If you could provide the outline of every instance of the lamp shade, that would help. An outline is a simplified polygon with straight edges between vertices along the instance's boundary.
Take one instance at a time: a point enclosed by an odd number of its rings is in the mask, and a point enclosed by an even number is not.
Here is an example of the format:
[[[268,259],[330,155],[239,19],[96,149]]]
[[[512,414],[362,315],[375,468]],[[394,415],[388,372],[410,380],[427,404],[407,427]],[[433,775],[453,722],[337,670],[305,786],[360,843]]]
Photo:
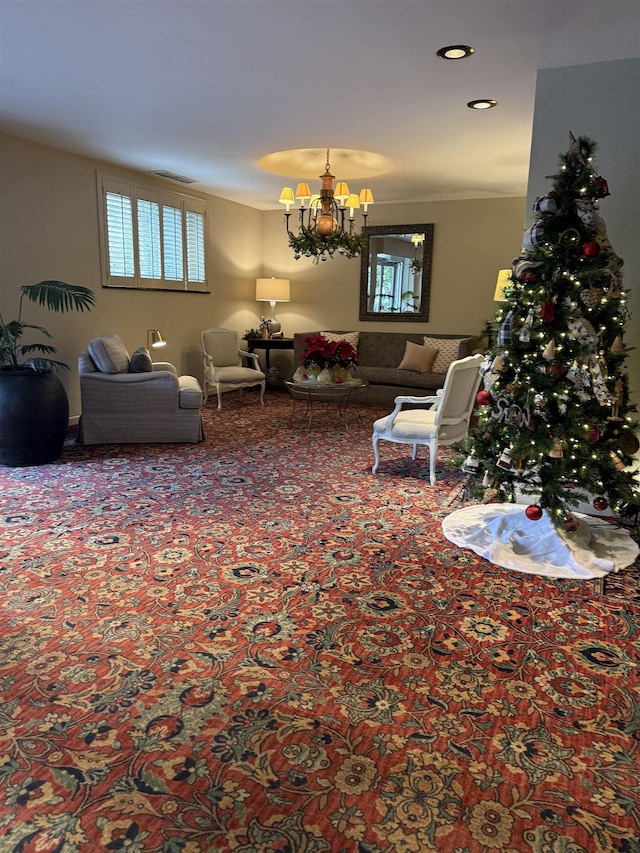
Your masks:
[[[360,203],[358,195],[354,193],[355,194],[350,194],[346,202],[345,206],[349,208],[352,214],[354,209],[359,209]]]
[[[281,192],[279,199],[279,202],[286,205],[286,210],[288,211],[290,206],[296,201],[294,196],[293,189],[289,187],[284,187]]]
[[[348,186],[346,182],[337,182],[336,188],[334,194],[335,198],[340,202],[344,202],[348,198],[350,194]]]
[[[494,294],[494,301],[508,301],[504,290],[512,286],[511,278],[511,269],[505,269],[499,271]]]
[[[155,329],[149,329],[147,332],[147,345],[148,349],[155,348],[160,348],[165,346],[166,342],[163,338],[159,330]]]
[[[271,278],[258,278],[256,281],[256,301],[281,302],[290,302],[290,280]]]

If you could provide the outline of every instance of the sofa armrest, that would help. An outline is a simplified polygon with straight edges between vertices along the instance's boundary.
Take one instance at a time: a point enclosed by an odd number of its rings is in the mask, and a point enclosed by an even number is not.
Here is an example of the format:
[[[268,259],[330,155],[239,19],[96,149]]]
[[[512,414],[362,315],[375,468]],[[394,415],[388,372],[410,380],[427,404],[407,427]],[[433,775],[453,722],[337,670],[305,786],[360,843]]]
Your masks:
[[[203,399],[203,393],[200,385],[198,381],[194,376],[184,375],[178,378],[179,388],[179,404],[181,409],[200,409]]]
[[[178,374],[177,370],[173,364],[166,362],[152,362],[152,368],[153,372],[164,371],[168,371],[172,373],[177,377]]]

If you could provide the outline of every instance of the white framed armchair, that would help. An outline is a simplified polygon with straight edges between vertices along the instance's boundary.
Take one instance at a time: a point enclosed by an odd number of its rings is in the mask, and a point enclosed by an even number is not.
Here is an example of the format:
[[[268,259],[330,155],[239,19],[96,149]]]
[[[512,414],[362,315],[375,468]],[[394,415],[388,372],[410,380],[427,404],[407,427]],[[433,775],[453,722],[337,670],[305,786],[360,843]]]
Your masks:
[[[412,445],[413,449],[412,459],[416,460],[418,444],[429,447],[430,461],[430,484],[436,485],[436,460],[439,445],[450,445],[464,440],[468,433],[469,425],[481,379],[480,369],[485,357],[481,355],[475,355],[451,362],[443,386],[434,396],[423,397],[411,396],[396,396],[395,407],[391,414],[375,421],[373,427],[373,441],[374,463],[371,473],[376,473],[380,463],[378,444],[380,440]],[[403,409],[404,404],[411,404],[413,408]]]
[[[216,389],[218,409],[222,409],[222,394],[228,391],[239,390],[241,399],[243,389],[260,385],[260,403],[264,406],[264,395],[266,384],[266,375],[259,367],[259,358],[257,354],[242,350],[239,346],[239,336],[237,332],[223,328],[211,328],[201,332],[201,338],[204,361],[204,403],[208,398],[208,388]],[[250,367],[243,366],[242,358],[248,359],[254,366]]]
[[[198,442],[204,438],[200,409],[202,404],[202,390],[197,379],[189,375],[179,376],[174,365],[167,362],[152,363],[146,347],[136,350],[130,358],[122,340],[113,332],[89,342],[88,350],[80,354],[78,361],[82,409],[78,433],[78,444]]]

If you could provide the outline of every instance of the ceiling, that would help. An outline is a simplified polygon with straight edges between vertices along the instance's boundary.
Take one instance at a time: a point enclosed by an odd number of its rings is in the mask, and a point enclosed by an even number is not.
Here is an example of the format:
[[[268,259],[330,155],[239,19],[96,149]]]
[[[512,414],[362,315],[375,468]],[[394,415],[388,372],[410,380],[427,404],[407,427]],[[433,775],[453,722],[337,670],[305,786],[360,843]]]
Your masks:
[[[325,148],[359,149],[392,158],[394,169],[367,180],[377,202],[420,201],[526,195],[537,70],[640,56],[640,0],[41,0],[0,0],[0,127],[7,133],[144,172],[165,170],[198,180],[192,187],[260,209],[275,209],[281,186],[296,183],[259,167],[263,155],[294,148],[318,148],[323,152],[316,175],[324,171]],[[470,44],[476,51],[469,59],[449,61],[438,58],[435,51],[448,44]],[[496,108],[483,111],[468,110],[466,103],[479,97],[498,100]]]

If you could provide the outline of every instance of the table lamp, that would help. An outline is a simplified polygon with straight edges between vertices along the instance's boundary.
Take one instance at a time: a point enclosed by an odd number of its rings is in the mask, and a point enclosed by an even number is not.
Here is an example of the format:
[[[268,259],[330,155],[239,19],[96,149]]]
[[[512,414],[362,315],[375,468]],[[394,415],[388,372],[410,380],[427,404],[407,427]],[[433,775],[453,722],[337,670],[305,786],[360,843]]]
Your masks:
[[[271,278],[258,278],[256,281],[256,301],[269,301],[271,308],[271,314],[269,328],[271,334],[278,333],[281,331],[281,324],[276,320],[275,313],[275,307],[277,302],[290,302],[290,280]]]
[[[508,301],[505,291],[513,286],[511,279],[511,269],[499,270],[494,295],[494,301]]]

